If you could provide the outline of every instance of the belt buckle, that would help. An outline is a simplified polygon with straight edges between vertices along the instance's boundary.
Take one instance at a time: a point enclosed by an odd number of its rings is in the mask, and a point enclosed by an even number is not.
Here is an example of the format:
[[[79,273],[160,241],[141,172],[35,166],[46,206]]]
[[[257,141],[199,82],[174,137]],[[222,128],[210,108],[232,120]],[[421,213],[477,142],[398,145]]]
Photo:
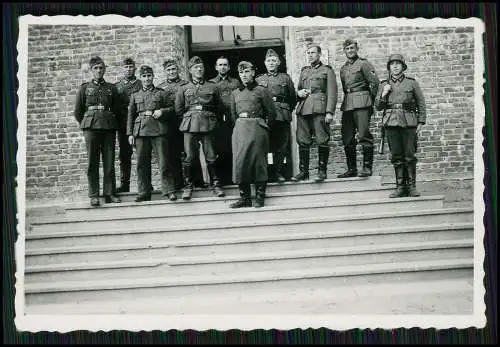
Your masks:
[[[97,108],[99,110],[104,110],[105,107],[102,105],[98,105]]]
[[[244,113],[240,113],[239,116],[241,118],[248,118],[248,113],[246,112],[242,112]]]
[[[195,105],[194,108],[196,110],[202,110],[203,109],[201,105]]]
[[[145,115],[148,116],[152,116],[153,112],[149,110],[147,111],[145,111]]]
[[[277,97],[275,96],[272,97],[273,101],[277,101]]]

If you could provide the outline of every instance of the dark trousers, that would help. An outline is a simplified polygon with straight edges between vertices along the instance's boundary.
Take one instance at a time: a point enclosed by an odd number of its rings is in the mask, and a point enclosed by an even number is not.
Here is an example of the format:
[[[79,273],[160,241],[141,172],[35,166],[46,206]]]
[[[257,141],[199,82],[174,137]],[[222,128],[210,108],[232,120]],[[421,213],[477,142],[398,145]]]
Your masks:
[[[297,142],[299,147],[308,148],[313,144],[312,136],[314,135],[318,146],[327,146],[330,138],[330,126],[325,121],[325,114],[315,114],[313,115],[297,116],[297,129],[296,133],[297,137]]]
[[[405,128],[401,127],[386,127],[385,130],[388,144],[391,154],[391,163],[395,166],[403,165],[406,166],[418,161],[415,155],[417,145],[416,127],[409,127]]]
[[[122,186],[127,186],[130,184],[131,168],[131,160],[133,152],[132,146],[130,144],[128,140],[128,136],[126,133],[126,129],[120,129],[116,132],[118,133],[119,149],[120,171],[120,181]]]
[[[184,140],[183,133],[178,130],[180,124],[174,124],[169,128],[168,141],[168,165],[174,180],[176,188],[181,188],[184,184],[183,180],[182,167],[182,162],[184,155]]]
[[[290,142],[290,131],[291,125],[290,127],[290,122],[286,121],[275,121],[270,133],[270,145],[272,153],[278,154],[284,157],[288,154],[289,150]]]
[[[91,198],[99,197],[99,170],[100,158],[102,154],[103,170],[103,196],[109,196],[115,193],[116,184],[115,179],[114,158],[115,160],[116,130],[84,130],[83,133],[86,145],[88,161],[88,167],[87,172],[89,192],[88,195]]]
[[[343,112],[341,120],[341,130],[342,140],[345,147],[356,147],[357,143],[358,142],[364,147],[368,148],[373,147],[373,137],[370,131],[370,121],[373,110],[370,108],[364,108],[351,111],[347,111]],[[358,141],[356,139],[356,130],[358,133]]]
[[[168,138],[165,134],[161,136],[142,136],[136,137],[137,172],[138,188],[138,194],[141,196],[147,196],[151,194],[151,162],[153,149],[157,153],[161,182],[161,190],[164,195],[175,191],[175,185],[174,180],[168,165],[168,156],[169,152],[168,143]]]
[[[214,132],[200,133],[190,133],[186,132],[184,135],[184,148],[186,156],[185,155],[184,163],[189,166],[192,166],[194,162],[198,157],[199,150],[199,146],[198,142],[201,142],[203,148],[203,152],[207,163],[214,163],[216,160],[216,156],[214,147],[215,143],[214,138]]]
[[[219,127],[216,131],[215,137],[215,141],[216,145],[215,148],[217,156],[217,160],[216,164],[222,185],[228,185],[232,184],[232,135],[233,127],[229,121],[224,121],[226,122],[221,122]]]

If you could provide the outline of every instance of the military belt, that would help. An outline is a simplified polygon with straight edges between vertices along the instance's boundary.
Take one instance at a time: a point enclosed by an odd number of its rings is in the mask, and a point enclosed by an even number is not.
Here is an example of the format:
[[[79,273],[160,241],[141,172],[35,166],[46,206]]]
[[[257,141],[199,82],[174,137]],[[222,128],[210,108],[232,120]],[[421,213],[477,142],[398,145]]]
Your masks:
[[[367,87],[354,87],[350,88],[347,88],[347,91],[348,93],[362,91],[369,91],[371,90]]]
[[[110,108],[108,107],[106,107],[102,105],[96,105],[92,106],[88,106],[87,109],[87,110],[91,111],[96,110],[108,110],[109,112]]]
[[[387,109],[402,109],[408,111],[415,111],[415,108],[410,104],[392,104],[388,106]]]
[[[155,111],[147,110],[149,111],[145,111],[139,112],[140,117],[141,116],[152,116],[154,112]]]
[[[252,116],[254,115],[247,113],[249,112],[244,112],[242,113],[241,113],[237,116],[240,118],[261,118],[257,116]]]
[[[311,94],[324,94],[326,93],[320,90],[315,90],[317,91],[311,91],[310,95]]]
[[[201,105],[191,105],[190,107],[189,105],[189,110],[194,110],[203,111],[201,110],[209,111],[213,111],[213,107],[209,106]]]
[[[272,98],[274,102],[279,102],[284,103],[286,102],[286,98],[284,97],[277,96],[273,96]]]

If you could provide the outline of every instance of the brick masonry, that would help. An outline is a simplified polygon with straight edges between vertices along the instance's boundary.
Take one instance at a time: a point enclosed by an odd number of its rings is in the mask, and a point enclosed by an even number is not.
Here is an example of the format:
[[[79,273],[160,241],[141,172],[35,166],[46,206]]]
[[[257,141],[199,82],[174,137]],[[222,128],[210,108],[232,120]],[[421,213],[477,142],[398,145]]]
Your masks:
[[[74,101],[79,85],[91,77],[86,64],[91,54],[98,53],[108,65],[105,79],[114,83],[121,77],[120,61],[130,55],[140,64],[147,64],[154,68],[156,85],[164,78],[160,63],[169,55],[180,60],[184,77],[187,58],[186,33],[183,27],[161,26],[142,27],[126,26],[34,26],[29,27],[28,58],[28,94],[26,176],[26,201],[38,201],[85,198],[87,193],[86,156],[83,136],[73,116]],[[473,28],[343,27],[290,27],[285,38],[288,71],[297,86],[300,69],[305,63],[305,45],[311,39],[321,44],[329,63],[334,69],[340,89],[339,71],[346,58],[341,49],[343,40],[349,37],[356,37],[360,47],[359,55],[370,59],[381,79],[386,78],[386,59],[392,53],[399,52],[405,55],[409,67],[406,73],[420,83],[427,101],[428,122],[421,132],[418,153],[418,172],[421,177],[473,177],[474,162],[474,51]],[[340,103],[343,96],[340,90],[335,121],[332,125],[332,137],[329,164],[329,178],[345,170],[345,161],[340,135]],[[390,182],[393,175],[386,146],[386,153],[375,157],[374,174],[381,175]],[[375,114],[372,121],[372,132],[378,144],[380,115]],[[158,186],[155,161],[153,167],[153,185]],[[133,157],[132,182],[135,189],[135,153]],[[313,149],[312,168],[316,165],[316,153]],[[119,174],[119,163],[116,159],[117,178]],[[361,155],[357,159],[361,166]]]

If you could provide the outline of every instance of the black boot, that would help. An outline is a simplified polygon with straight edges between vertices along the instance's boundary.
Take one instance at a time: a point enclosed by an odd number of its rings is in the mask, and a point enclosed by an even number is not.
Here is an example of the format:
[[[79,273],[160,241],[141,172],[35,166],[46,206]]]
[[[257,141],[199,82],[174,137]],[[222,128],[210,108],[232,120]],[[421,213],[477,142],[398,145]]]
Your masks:
[[[290,179],[295,182],[303,180],[308,180],[309,178],[309,148],[300,148],[299,151],[299,168],[300,172],[295,176]]]
[[[188,165],[184,164],[183,166],[184,186],[182,197],[183,200],[190,200],[191,198],[193,188],[192,175],[192,169],[191,165]]]
[[[256,190],[256,194],[255,207],[263,207],[264,205],[265,196],[266,190],[266,182],[259,182],[255,184]]]
[[[403,165],[403,181],[404,195],[405,197],[409,196],[410,184],[409,180],[408,167],[406,163],[404,164]]]
[[[389,195],[390,198],[404,197],[405,196],[404,187],[403,177],[404,173],[404,166],[401,164],[397,164],[399,165],[394,165],[395,170],[396,182],[396,188],[394,192]]]
[[[235,202],[229,205],[230,208],[235,208],[250,207],[252,206],[251,199],[251,191],[250,184],[239,184],[238,187],[239,187],[240,199],[239,199]]]
[[[356,151],[356,147],[354,146],[350,146],[348,147],[344,147],[346,157],[347,167],[348,167],[347,171],[343,173],[338,175],[337,178],[343,178],[356,177],[358,173],[357,170]]]
[[[329,147],[319,146],[318,149],[318,173],[316,179],[315,177],[315,182],[323,182],[327,177],[326,170],[327,172],[327,166],[329,155]]]
[[[283,163],[284,157],[282,153],[274,153],[273,156],[275,162],[276,174],[276,179],[278,183],[284,183],[286,180],[284,176],[283,175],[283,168],[284,164]]]
[[[413,163],[408,164],[408,196],[413,197],[419,197],[420,195],[416,188],[416,161],[412,162]]]
[[[119,188],[117,189],[117,193],[131,192],[130,191],[130,167],[126,167],[125,165],[121,165],[120,169],[121,171],[121,178],[120,180],[121,184]]]
[[[374,148],[372,147],[365,147],[364,145],[363,150],[363,168],[361,172],[359,173],[358,177],[367,177],[372,175],[373,157]]]
[[[218,197],[223,197],[226,195],[225,194],[221,187],[220,180],[217,174],[216,164],[214,163],[207,163],[207,167],[209,174],[210,178],[210,182],[212,186],[213,194],[217,196]]]

